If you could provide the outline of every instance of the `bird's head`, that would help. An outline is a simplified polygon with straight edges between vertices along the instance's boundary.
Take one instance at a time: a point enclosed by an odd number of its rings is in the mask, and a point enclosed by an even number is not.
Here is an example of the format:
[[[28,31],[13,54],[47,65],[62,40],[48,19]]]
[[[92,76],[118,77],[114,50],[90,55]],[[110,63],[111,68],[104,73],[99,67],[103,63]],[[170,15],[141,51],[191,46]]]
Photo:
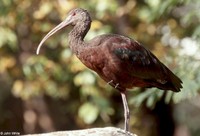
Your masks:
[[[77,9],[72,10],[69,12],[67,17],[66,20],[69,20],[67,22],[72,25],[75,25],[79,23],[87,22],[91,22],[91,19],[89,13],[87,12],[88,11],[80,8],[75,8]]]
[[[36,54],[39,54],[40,49],[42,45],[47,39],[58,31],[67,26],[71,25],[75,26],[75,25],[84,23],[85,22],[91,23],[91,19],[89,13],[87,12],[88,11],[80,8],[77,8],[72,10],[68,13],[68,15],[64,21],[63,21],[50,31],[42,40],[39,45],[37,49]]]

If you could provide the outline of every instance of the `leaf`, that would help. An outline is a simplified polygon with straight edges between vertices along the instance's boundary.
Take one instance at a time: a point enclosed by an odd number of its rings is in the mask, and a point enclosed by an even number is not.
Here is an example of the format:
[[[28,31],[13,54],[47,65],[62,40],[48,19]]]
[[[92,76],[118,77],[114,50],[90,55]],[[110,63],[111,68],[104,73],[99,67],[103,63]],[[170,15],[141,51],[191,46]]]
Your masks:
[[[74,79],[74,83],[77,85],[87,85],[94,84],[95,80],[95,79],[94,75],[90,72],[89,71],[85,71],[83,72],[82,72],[76,75]]]
[[[79,109],[78,116],[87,124],[92,124],[97,118],[99,114],[99,109],[94,105],[88,102],[86,103],[84,103]]]
[[[17,42],[17,37],[15,33],[12,29],[5,27],[0,27],[0,48],[3,46],[7,45],[7,43],[12,50],[16,50],[18,49]]]

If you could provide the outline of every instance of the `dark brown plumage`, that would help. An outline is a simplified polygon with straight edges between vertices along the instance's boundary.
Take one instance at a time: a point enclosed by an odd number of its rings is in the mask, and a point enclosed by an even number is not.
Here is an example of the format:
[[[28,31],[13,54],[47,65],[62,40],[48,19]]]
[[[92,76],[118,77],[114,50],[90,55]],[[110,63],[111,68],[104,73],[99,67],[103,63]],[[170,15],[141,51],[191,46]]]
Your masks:
[[[175,75],[148,50],[144,48],[141,44],[134,40],[130,38],[124,36],[113,34],[106,34],[98,36],[91,40],[87,42],[84,41],[84,38],[88,31],[90,27],[91,23],[91,19],[88,12],[83,9],[78,8],[69,12],[68,17],[61,23],[49,32],[43,39],[40,43],[36,53],[39,54],[40,48],[45,41],[48,38],[59,30],[69,25],[73,26],[72,30],[69,34],[69,44],[71,49],[82,62],[84,64],[89,68],[95,71],[101,78],[107,82],[121,93],[124,106],[125,114],[125,130],[128,131],[129,111],[126,99],[125,94],[126,89],[136,87],[156,87],[163,90],[171,90],[178,93],[182,87],[182,81]]]

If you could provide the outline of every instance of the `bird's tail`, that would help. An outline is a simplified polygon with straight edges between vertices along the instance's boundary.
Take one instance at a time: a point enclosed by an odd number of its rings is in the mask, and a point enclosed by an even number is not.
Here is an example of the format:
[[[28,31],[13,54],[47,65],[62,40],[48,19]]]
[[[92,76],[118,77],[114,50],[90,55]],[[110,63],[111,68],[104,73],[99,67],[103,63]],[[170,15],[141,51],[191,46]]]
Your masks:
[[[169,70],[169,74],[170,82],[169,82],[171,85],[171,89],[170,90],[177,92],[179,92],[181,90],[182,86],[182,82],[179,77],[178,77],[170,71]]]
[[[150,87],[156,87],[163,90],[170,90],[176,92],[182,91],[181,90],[182,86],[182,82],[179,77],[178,77],[166,67],[166,69],[165,69],[167,73],[167,77],[166,79],[162,81],[163,80],[155,80],[157,81],[153,80],[155,81],[150,80],[148,81],[150,84],[149,88]]]
[[[182,81],[174,74],[169,70],[168,71],[168,78],[166,82],[167,83],[161,83],[159,82],[155,83],[154,81],[154,85],[158,88],[164,90],[171,90],[175,92],[177,92],[181,91],[182,85]]]

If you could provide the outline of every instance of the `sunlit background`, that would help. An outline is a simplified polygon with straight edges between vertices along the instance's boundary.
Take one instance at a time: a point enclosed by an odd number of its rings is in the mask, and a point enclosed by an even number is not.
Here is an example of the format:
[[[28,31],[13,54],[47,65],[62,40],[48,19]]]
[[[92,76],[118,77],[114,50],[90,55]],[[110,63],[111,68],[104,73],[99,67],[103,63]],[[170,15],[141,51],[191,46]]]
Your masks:
[[[65,19],[68,12],[72,9],[78,7],[86,9],[90,12],[93,22],[90,30],[85,39],[88,40],[98,35],[105,33],[115,33],[125,35],[137,40],[150,50],[177,75],[183,80],[183,88],[180,93],[166,92],[153,88],[154,89],[135,88],[128,92],[128,100],[131,111],[131,132],[138,134],[138,136],[200,136],[200,97],[199,95],[200,87],[200,1],[198,0],[93,0],[29,0],[1,0],[0,3],[0,132],[11,131],[23,134],[39,133],[63,130],[72,130],[99,127],[113,126],[123,128],[124,119],[123,110],[120,93],[108,85],[93,72],[86,68],[72,53],[68,45],[67,33],[72,29],[70,28],[61,31],[46,41],[39,55],[36,55],[36,49],[40,41],[48,31]]]

